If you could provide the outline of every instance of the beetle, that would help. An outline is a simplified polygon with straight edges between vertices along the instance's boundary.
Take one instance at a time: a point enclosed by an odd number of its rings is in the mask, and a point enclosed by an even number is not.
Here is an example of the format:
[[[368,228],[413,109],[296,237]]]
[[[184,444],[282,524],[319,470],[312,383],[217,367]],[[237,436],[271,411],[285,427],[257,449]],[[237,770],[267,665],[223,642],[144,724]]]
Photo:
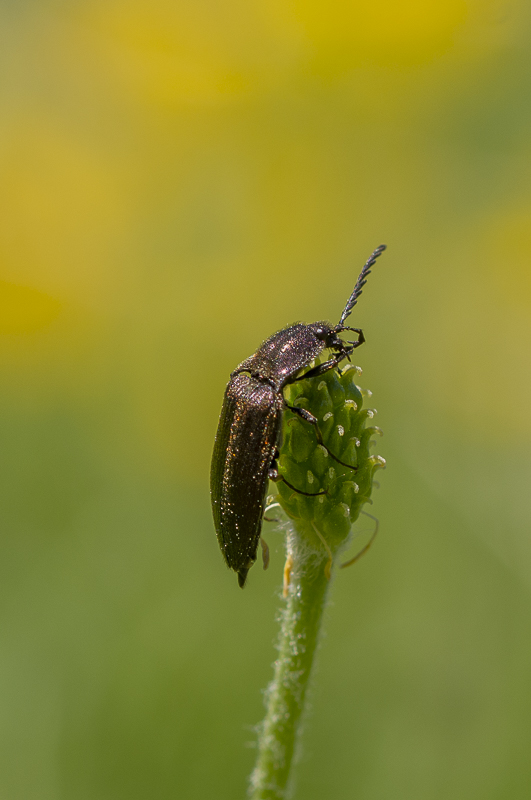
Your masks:
[[[284,480],[292,489],[306,495],[279,475],[277,467],[283,412],[287,408],[314,426],[318,442],[323,444],[316,418],[305,409],[288,405],[283,395],[283,387],[299,380],[316,377],[337,366],[365,341],[362,329],[344,326],[360,295],[373,265],[387,246],[379,245],[365,264],[337,325],[323,321],[310,324],[296,323],[278,331],[264,341],[253,355],[243,361],[231,374],[225,393],[214,446],[211,469],[211,502],[217,538],[227,566],[237,573],[239,586],[244,587],[248,571],[256,561],[268,484],[269,480]],[[330,359],[307,369],[313,360],[326,349],[333,351]],[[338,335],[345,331],[357,333],[357,340],[345,342]],[[328,451],[334,460],[348,467],[335,456]]]

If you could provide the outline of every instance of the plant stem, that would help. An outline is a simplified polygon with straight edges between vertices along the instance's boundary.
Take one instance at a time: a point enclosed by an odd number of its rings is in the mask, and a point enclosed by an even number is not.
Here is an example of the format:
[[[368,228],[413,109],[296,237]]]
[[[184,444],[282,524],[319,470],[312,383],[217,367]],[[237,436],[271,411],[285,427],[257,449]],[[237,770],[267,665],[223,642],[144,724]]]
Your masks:
[[[316,548],[309,551],[306,537],[311,533],[306,529],[304,539],[300,538],[295,530],[288,534],[288,560],[291,556],[293,564],[286,605],[282,612],[278,659],[275,663],[274,677],[267,691],[267,710],[260,734],[257,764],[252,776],[250,797],[254,800],[284,800],[288,795],[287,789],[291,765],[306,699],[308,683],[319,638],[323,612],[330,582],[324,571],[330,556],[316,541]]]
[[[290,771],[304,709],[310,675],[318,641],[330,581],[332,562],[348,544],[353,524],[370,498],[374,472],[385,465],[384,459],[369,453],[372,435],[382,433],[379,428],[365,425],[374,418],[375,410],[363,408],[363,390],[354,382],[362,370],[348,364],[345,369],[324,371],[320,380],[309,379],[298,381],[287,388],[289,405],[304,408],[319,421],[321,441],[311,426],[292,411],[285,411],[282,433],[282,444],[278,461],[280,475],[285,479],[278,483],[277,501],[290,520],[291,528],[287,534],[287,562],[291,567],[291,580],[287,593],[287,601],[281,613],[281,629],[273,679],[266,693],[266,716],[259,735],[257,764],[251,777],[250,796],[253,800],[285,800],[290,794]],[[369,548],[377,528],[370,540],[349,563],[356,560]]]

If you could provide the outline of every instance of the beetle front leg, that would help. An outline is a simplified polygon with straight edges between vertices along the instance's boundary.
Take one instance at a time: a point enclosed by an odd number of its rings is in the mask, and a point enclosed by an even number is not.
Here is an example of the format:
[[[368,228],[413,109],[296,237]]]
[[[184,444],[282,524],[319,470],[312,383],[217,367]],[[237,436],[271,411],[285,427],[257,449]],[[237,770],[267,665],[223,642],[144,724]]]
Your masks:
[[[302,375],[294,377],[287,381],[289,385],[298,381],[319,376],[328,371],[335,368],[347,357],[351,350],[349,347],[348,352],[320,364],[314,367]]]
[[[355,471],[357,470],[357,466],[354,466],[342,461],[330,451],[328,447],[324,443],[321,432],[318,425],[318,421],[316,417],[308,411],[306,409],[294,406],[291,406],[286,403],[286,407],[291,411],[307,422],[313,425],[318,443],[326,450],[330,457],[338,463],[346,467]]]
[[[352,350],[366,342],[365,337],[362,329],[358,328],[350,327],[343,327],[342,329],[343,331],[348,330],[354,332],[358,334],[358,340],[355,342],[349,342],[352,346]]]

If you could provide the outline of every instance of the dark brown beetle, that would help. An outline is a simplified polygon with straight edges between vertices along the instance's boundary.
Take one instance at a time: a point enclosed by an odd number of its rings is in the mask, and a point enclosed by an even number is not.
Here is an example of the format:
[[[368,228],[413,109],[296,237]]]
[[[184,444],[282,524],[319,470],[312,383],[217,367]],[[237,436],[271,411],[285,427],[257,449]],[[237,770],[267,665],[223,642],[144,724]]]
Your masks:
[[[286,480],[279,475],[276,464],[283,411],[288,408],[315,427],[318,442],[323,444],[316,417],[304,409],[288,406],[283,396],[283,387],[302,379],[316,377],[337,366],[365,341],[362,330],[343,325],[355,305],[373,265],[386,246],[381,244],[366,262],[337,325],[333,326],[326,322],[316,322],[309,325],[297,323],[280,330],[267,339],[254,354],[241,363],[232,373],[226,389],[214,447],[211,469],[211,502],[218,541],[228,567],[237,572],[239,585],[243,588],[247,574],[256,559],[269,480]],[[302,373],[325,348],[332,351],[332,358]],[[344,331],[353,331],[359,335],[355,342],[345,342],[337,335]],[[343,463],[328,451],[333,460]]]

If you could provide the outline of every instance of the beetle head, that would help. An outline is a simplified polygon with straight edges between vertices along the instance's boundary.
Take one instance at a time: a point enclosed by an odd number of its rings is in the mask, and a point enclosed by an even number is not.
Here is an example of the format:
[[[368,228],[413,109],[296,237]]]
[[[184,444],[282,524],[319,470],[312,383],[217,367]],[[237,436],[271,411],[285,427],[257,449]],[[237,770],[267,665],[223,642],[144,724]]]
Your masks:
[[[351,352],[351,348],[347,346],[345,342],[337,335],[344,330],[350,330],[345,326],[341,324],[333,326],[326,322],[317,322],[308,326],[316,337],[324,343],[324,347],[332,350],[339,354],[346,356]]]

